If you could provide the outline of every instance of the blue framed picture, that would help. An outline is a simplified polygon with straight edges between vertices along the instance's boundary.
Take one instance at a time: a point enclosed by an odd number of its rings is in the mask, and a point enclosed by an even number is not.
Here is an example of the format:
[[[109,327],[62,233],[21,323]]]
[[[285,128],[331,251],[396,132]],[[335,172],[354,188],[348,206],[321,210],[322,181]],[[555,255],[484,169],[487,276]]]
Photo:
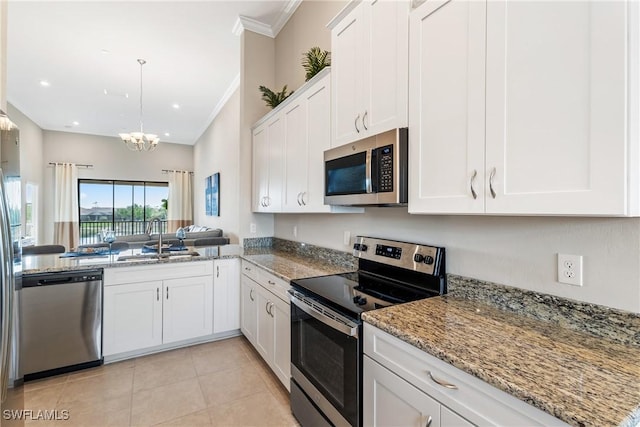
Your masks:
[[[206,178],[205,179],[205,210],[207,216],[219,216],[219,191],[220,173],[216,173]]]

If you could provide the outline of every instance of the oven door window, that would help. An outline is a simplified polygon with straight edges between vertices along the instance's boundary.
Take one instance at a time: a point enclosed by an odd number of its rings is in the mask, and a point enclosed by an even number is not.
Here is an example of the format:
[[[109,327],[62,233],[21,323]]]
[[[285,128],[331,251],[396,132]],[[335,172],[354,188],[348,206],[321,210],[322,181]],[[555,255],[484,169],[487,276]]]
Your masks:
[[[356,425],[359,405],[358,400],[358,375],[359,368],[358,341],[355,337],[350,337],[326,325],[303,312],[292,303],[291,309],[292,323],[291,337],[292,341],[292,363],[352,425]]]
[[[354,154],[325,162],[325,170],[326,196],[330,196],[356,194],[363,194],[367,192],[366,185],[367,181],[366,166],[366,151]]]

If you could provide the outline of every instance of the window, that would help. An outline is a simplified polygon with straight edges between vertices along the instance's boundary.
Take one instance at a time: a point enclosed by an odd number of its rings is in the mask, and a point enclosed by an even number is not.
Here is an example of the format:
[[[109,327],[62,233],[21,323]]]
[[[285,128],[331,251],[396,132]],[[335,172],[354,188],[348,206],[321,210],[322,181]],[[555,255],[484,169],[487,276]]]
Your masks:
[[[24,215],[25,219],[24,234],[22,245],[32,245],[36,244],[37,232],[37,198],[38,188],[37,184],[29,183],[26,184],[25,199],[25,210]]]
[[[157,218],[161,222],[153,222],[152,233],[166,232],[168,184],[161,182],[148,182],[101,180],[79,180],[79,196],[80,238],[81,244],[96,243],[101,242],[102,230],[115,230],[117,236],[124,235],[145,233],[149,221]]]

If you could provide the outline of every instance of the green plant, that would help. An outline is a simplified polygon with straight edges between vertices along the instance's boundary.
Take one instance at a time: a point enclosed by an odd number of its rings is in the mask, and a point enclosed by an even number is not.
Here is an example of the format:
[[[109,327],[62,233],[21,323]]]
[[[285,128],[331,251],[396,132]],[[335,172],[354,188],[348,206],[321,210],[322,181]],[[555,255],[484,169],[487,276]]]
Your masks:
[[[262,100],[264,100],[268,106],[274,108],[282,102],[289,96],[294,93],[292,91],[287,95],[287,85],[285,85],[282,90],[283,91],[278,92],[274,92],[270,89],[264,86],[259,86],[259,89],[262,93]]]
[[[302,65],[306,72],[306,81],[308,81],[319,72],[324,68],[331,65],[331,54],[329,51],[323,50],[316,46],[311,48],[310,50],[303,55]]]

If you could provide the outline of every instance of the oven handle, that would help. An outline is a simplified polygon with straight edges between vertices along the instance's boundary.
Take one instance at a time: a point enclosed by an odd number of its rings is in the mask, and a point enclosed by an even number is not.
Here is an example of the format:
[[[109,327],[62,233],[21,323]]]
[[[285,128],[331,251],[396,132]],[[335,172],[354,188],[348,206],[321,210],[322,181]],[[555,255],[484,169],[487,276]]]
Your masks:
[[[290,300],[293,304],[304,312],[330,327],[348,336],[354,337],[358,338],[358,327],[356,326],[352,327],[337,321],[325,315],[316,309],[307,305],[294,295],[291,290],[288,291]]]

